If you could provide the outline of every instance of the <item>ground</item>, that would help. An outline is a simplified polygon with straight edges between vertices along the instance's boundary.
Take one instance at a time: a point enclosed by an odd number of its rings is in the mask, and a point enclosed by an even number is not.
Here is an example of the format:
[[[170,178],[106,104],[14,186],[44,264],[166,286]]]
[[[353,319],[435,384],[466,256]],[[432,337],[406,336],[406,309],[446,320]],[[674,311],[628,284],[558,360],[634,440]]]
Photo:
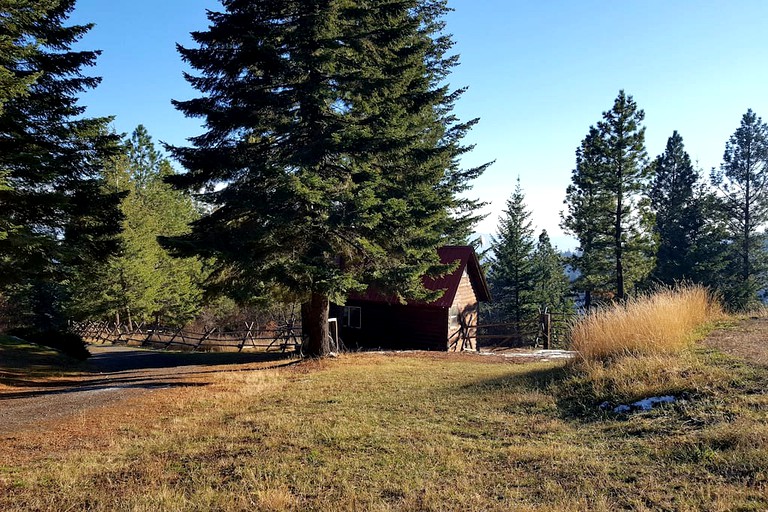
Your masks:
[[[768,510],[768,438],[766,385],[768,320],[750,319],[710,335],[696,354],[707,366],[681,364],[677,375],[710,372],[717,380],[699,377],[688,401],[632,416],[573,416],[568,399],[555,384],[563,377],[563,362],[531,362],[525,358],[436,353],[354,354],[331,360],[302,362],[234,354],[157,354],[131,349],[94,348],[93,361],[52,375],[43,356],[31,371],[12,370],[0,359],[0,446],[0,510],[667,510]],[[719,350],[734,354],[735,358],[720,355]]]
[[[729,354],[768,367],[768,318],[753,317],[742,321],[731,328],[717,330],[705,339],[705,344]]]
[[[108,406],[119,406],[119,401],[138,397],[150,391],[178,387],[204,386],[211,383],[210,375],[227,372],[274,368],[292,363],[291,357],[283,354],[247,353],[211,353],[158,352],[129,347],[102,345],[89,347],[93,357],[81,365],[74,365],[68,375],[27,377],[21,378],[9,368],[0,367],[0,412],[0,434],[32,429],[39,430],[60,423],[68,418],[85,415],[92,409]]]
[[[118,401],[134,398],[151,391],[176,387],[206,386],[212,384],[215,379],[206,377],[227,372],[262,370],[285,366],[298,362],[291,354],[273,353],[194,353],[149,351],[134,347],[99,345],[90,347],[91,358],[69,375],[56,378],[45,377],[21,379],[13,376],[8,369],[0,373],[0,435],[30,429],[41,429],[72,417],[85,415],[92,409],[108,406],[119,406]],[[456,359],[495,362],[502,358],[514,362],[544,361],[561,359],[568,354],[561,351],[541,351],[512,350],[505,352],[476,354],[466,353],[459,356],[436,352],[405,352],[398,355],[413,355],[433,359]]]

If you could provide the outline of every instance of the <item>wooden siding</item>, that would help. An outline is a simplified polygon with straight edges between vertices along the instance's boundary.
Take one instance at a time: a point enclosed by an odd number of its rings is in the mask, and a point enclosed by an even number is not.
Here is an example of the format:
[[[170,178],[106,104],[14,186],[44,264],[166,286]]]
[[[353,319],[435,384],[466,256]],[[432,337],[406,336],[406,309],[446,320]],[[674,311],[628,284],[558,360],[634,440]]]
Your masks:
[[[348,348],[391,349],[399,350],[413,349],[446,351],[447,347],[446,342],[448,335],[447,308],[422,305],[416,306],[393,305],[373,302],[350,300],[346,306],[361,307],[361,329],[343,327],[341,323],[343,307],[334,305],[330,315],[339,318],[341,339]]]
[[[448,331],[449,337],[447,343],[447,349],[452,351],[471,350],[477,350],[476,335],[476,328],[468,328],[468,340],[462,341],[462,323],[466,326],[470,326],[477,325],[478,315],[478,300],[470,278],[465,271],[462,276],[453,302],[448,317]]]

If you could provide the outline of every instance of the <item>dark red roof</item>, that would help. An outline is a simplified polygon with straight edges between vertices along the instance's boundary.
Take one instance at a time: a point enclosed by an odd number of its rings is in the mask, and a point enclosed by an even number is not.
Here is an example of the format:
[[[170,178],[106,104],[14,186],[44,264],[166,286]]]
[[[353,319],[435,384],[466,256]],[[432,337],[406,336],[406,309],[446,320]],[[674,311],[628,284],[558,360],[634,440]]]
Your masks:
[[[423,283],[425,288],[432,291],[445,290],[443,296],[433,302],[427,303],[420,301],[410,301],[409,304],[418,304],[449,308],[452,304],[456,295],[463,274],[466,269],[478,300],[485,303],[491,299],[487,283],[477,257],[473,248],[469,246],[444,246],[437,250],[442,264],[450,264],[458,261],[458,265],[454,271],[439,278],[433,278],[423,277]],[[382,294],[370,289],[365,292],[350,294],[349,300],[391,303],[399,302],[394,296]]]

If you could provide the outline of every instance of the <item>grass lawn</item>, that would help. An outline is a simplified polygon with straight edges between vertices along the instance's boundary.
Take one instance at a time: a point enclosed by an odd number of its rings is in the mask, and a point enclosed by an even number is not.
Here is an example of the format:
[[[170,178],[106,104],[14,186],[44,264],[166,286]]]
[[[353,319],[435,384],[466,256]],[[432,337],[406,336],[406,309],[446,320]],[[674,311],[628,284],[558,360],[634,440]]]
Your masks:
[[[206,387],[163,389],[59,426],[55,432],[27,432],[0,439],[0,510],[15,510],[503,510],[768,510],[768,371],[699,347],[671,368],[673,391],[680,391],[681,380],[689,377],[688,400],[630,416],[601,413],[594,402],[615,395],[586,396],[579,378],[565,373],[562,363],[517,364],[480,356],[353,354],[322,362],[304,362],[285,369],[221,372]]]

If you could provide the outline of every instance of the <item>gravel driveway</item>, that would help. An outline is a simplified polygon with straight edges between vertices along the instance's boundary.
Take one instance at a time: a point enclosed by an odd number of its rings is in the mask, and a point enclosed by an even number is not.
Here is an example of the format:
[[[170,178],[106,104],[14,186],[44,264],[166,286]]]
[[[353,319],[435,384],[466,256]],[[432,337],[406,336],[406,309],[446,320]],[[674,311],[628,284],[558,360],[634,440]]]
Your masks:
[[[53,380],[0,394],[0,434],[6,434],[25,429],[33,429],[48,423],[78,415],[82,415],[90,409],[106,405],[158,389],[180,386],[195,386],[206,385],[204,377],[207,373],[253,368],[253,363],[268,363],[272,367],[291,363],[290,356],[283,354],[247,353],[187,353],[152,351],[129,347],[107,346],[90,346],[89,351],[93,354],[87,364],[87,370],[76,380]]]

